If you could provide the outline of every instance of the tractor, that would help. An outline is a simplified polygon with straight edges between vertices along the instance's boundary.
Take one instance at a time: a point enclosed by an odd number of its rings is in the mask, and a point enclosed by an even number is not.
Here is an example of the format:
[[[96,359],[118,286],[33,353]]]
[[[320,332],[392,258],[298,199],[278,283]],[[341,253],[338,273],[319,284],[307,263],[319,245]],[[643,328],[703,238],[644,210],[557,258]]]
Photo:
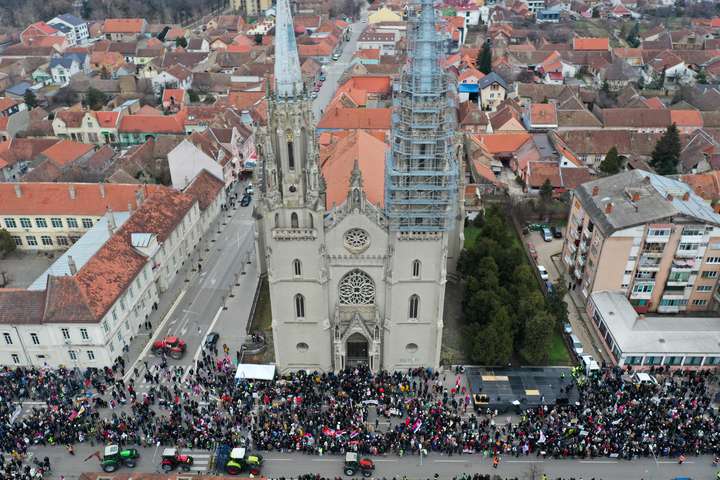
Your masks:
[[[168,473],[176,468],[180,468],[184,471],[189,471],[194,462],[193,457],[189,455],[179,453],[177,449],[173,448],[165,448],[162,454],[161,468],[164,472]]]
[[[120,450],[119,445],[109,445],[105,447],[103,459],[101,461],[101,467],[105,473],[111,473],[115,471],[123,465],[129,468],[135,468],[139,454],[136,449],[132,448]]]
[[[238,475],[247,469],[251,475],[259,475],[263,461],[263,457],[261,455],[253,454],[247,454],[245,448],[237,447],[230,452],[229,458],[225,465],[226,472],[231,475]]]
[[[344,473],[349,476],[354,476],[359,470],[365,478],[372,476],[375,467],[374,463],[371,459],[365,458],[359,459],[358,454],[354,452],[347,452],[346,455],[344,469]]]

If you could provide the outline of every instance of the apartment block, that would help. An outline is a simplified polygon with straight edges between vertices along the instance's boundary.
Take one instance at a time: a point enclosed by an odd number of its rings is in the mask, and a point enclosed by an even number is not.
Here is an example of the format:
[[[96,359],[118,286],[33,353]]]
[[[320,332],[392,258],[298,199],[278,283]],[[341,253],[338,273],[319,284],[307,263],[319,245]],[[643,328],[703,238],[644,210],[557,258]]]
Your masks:
[[[718,291],[718,278],[720,274],[720,215],[687,185],[681,182],[640,170],[635,170],[585,183],[577,188],[573,196],[562,253],[563,261],[586,301],[595,291],[622,291],[638,313],[654,312],[661,313],[697,312],[717,309],[720,298]]]

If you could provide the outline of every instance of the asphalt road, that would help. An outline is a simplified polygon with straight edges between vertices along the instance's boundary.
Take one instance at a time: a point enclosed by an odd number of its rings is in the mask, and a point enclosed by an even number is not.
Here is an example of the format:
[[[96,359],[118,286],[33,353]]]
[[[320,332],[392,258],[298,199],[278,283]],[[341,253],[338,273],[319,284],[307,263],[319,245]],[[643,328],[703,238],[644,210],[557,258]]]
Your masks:
[[[669,459],[640,459],[631,462],[606,458],[587,460],[543,460],[533,456],[517,458],[504,456],[497,471],[492,468],[491,459],[483,459],[481,455],[445,456],[433,454],[420,460],[419,456],[405,457],[390,456],[373,458],[376,464],[375,478],[386,478],[432,479],[436,473],[440,479],[448,479],[463,473],[496,473],[506,477],[531,478],[527,475],[534,469],[537,480],[545,472],[551,479],[560,478],[619,480],[669,480],[678,477],[687,477],[695,480],[714,479],[716,471],[712,466],[710,457],[690,457],[682,466]],[[295,476],[306,473],[315,473],[331,478],[342,476],[343,458],[339,456],[313,456],[272,452],[262,452],[265,458],[262,474],[271,478]],[[58,479],[61,474],[68,480],[74,480],[83,472],[100,471],[97,458],[82,462],[88,455],[102,448],[81,445],[76,448],[76,457],[70,457],[62,448],[34,447],[30,451],[37,457],[49,456],[53,466],[52,479]],[[159,448],[140,448],[140,459],[134,472],[153,473],[158,471],[163,446]],[[211,452],[198,450],[182,450],[194,457],[196,463],[191,472],[201,474],[208,472]]]
[[[334,96],[337,89],[339,80],[343,73],[348,67],[357,48],[357,41],[360,35],[367,25],[367,10],[362,10],[359,21],[350,25],[351,31],[350,39],[343,46],[341,57],[336,61],[331,61],[322,68],[326,77],[321,87],[317,97],[313,102],[313,111],[316,121],[319,121],[322,116],[320,112],[325,109]]]
[[[210,230],[203,241],[204,245],[190,257],[194,270],[174,304],[154,333],[154,339],[172,335],[180,337],[186,342],[187,348],[185,355],[179,360],[168,358],[168,364],[190,367],[217,317],[225,299],[230,293],[231,288],[235,291],[245,288],[254,291],[256,287],[256,277],[241,276],[243,265],[249,257],[254,261],[254,222],[251,216],[253,206],[241,207],[238,203],[236,208],[220,214],[223,219],[218,226],[220,233]],[[144,362],[150,366],[161,363],[161,358],[152,354],[149,349],[152,342],[148,342],[148,346],[133,364],[127,368],[126,378],[132,376],[134,366],[144,373]],[[140,392],[149,388],[141,376],[136,382],[136,389]],[[248,318],[238,318],[237,328],[244,328]],[[222,349],[223,335],[221,331],[218,347]],[[197,270],[197,263],[202,263],[202,270]],[[240,192],[244,187],[245,183],[237,187]],[[236,281],[241,284],[235,288]]]

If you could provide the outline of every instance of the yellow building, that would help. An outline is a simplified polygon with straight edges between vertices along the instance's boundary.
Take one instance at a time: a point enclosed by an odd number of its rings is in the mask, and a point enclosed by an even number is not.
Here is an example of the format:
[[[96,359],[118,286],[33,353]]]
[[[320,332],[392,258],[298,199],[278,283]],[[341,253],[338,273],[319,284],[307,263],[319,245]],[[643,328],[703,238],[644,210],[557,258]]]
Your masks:
[[[231,0],[232,9],[241,13],[245,17],[254,17],[261,16],[263,12],[272,6],[272,0]]]
[[[374,13],[373,13],[368,16],[368,20],[369,24],[373,24],[381,22],[399,22],[403,20],[402,14],[396,12],[392,10],[386,6],[384,6]]]

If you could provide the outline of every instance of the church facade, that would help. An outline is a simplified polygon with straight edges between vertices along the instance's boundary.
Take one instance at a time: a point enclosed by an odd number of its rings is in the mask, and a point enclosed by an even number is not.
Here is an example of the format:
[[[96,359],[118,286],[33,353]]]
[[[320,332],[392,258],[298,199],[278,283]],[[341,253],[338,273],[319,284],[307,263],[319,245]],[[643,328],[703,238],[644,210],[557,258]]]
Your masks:
[[[439,65],[442,46],[436,34],[432,0],[423,0],[422,9],[416,17],[412,61],[403,73],[395,96],[396,112],[387,159],[383,166],[385,177],[384,205],[369,201],[363,183],[363,173],[357,160],[347,180],[347,197],[341,205],[326,206],[325,183],[320,167],[310,99],[303,87],[288,0],[278,0],[275,45],[275,89],[269,97],[269,124],[257,131],[258,166],[257,170],[256,245],[259,264],[269,283],[275,356],[279,370],[336,371],[363,364],[375,371],[438,366],[440,361],[445,290],[448,272],[454,269],[462,242],[461,186],[458,163],[459,145],[454,122],[453,83]]]

